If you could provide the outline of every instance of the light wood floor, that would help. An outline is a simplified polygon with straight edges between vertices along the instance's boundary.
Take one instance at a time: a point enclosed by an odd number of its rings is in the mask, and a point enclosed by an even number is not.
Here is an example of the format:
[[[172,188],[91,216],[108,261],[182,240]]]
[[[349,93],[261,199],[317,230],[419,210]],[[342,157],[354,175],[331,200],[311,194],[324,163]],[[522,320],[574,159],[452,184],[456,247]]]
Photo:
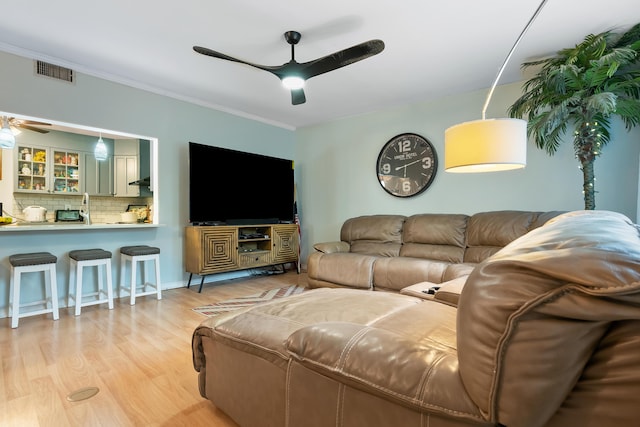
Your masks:
[[[306,275],[289,272],[285,274],[229,280],[205,285],[201,294],[196,293],[198,286],[164,291],[160,302],[153,296],[138,297],[134,306],[130,306],[127,298],[117,299],[113,310],[108,310],[105,305],[83,307],[81,316],[75,317],[71,308],[61,309],[59,320],[53,322],[51,314],[22,318],[17,329],[11,329],[10,318],[0,319],[0,353],[2,365],[0,372],[0,426],[15,426],[237,426],[234,422],[211,403],[200,396],[197,386],[197,374],[192,365],[191,338],[193,330],[205,317],[190,310],[195,307],[290,284],[306,285]],[[78,402],[67,402],[68,393],[92,385],[101,389],[95,397]]]

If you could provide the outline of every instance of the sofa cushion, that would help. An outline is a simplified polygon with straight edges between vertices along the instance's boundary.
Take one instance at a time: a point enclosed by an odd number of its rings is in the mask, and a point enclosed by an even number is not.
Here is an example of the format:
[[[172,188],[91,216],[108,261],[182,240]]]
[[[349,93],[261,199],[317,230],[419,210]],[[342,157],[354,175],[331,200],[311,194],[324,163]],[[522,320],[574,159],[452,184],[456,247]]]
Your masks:
[[[371,289],[373,285],[373,267],[374,263],[378,257],[356,253],[327,253],[311,253],[308,259],[308,275],[310,287],[330,286],[331,284],[356,288]]]
[[[598,347],[604,337],[618,322],[637,321],[640,317],[640,236],[628,218],[618,213],[599,211],[580,211],[561,215],[513,242],[474,269],[461,293],[458,308],[458,344],[461,376],[466,389],[476,404],[489,416],[489,420],[511,426],[545,426],[570,393],[580,382],[588,363],[598,356]],[[614,425],[633,425],[636,414],[629,414],[621,398],[627,394],[640,395],[640,371],[624,363],[607,365],[601,372],[598,392],[585,396],[589,401],[580,403],[584,407],[610,406],[607,412],[623,421]],[[616,348],[616,356],[621,361],[637,358],[636,345]],[[605,418],[592,418],[590,425],[613,425]]]
[[[494,211],[474,214],[469,218],[467,226],[467,248],[464,255],[464,262],[478,263],[486,259],[517,238],[525,234],[532,229],[532,224],[536,223],[539,212],[519,211]]]
[[[461,214],[421,214],[408,217],[404,224],[402,234],[403,245],[400,251],[400,256],[444,261],[458,263],[463,261],[466,242],[465,237],[468,216]]]
[[[438,283],[442,282],[443,276],[449,264],[445,262],[405,257],[386,257],[376,259],[373,268],[373,286],[374,290],[392,290],[397,292],[406,287],[419,282],[428,281]]]
[[[204,337],[212,338],[261,357],[286,368],[289,355],[284,346],[290,334],[304,326],[331,321],[347,322],[362,325],[368,325],[379,321],[404,308],[421,303],[419,299],[397,294],[367,292],[351,289],[324,289],[316,289],[292,296],[260,304],[203,321],[194,331],[192,344],[194,352],[194,366],[198,372],[204,365],[202,350],[202,341]]]
[[[295,362],[352,387],[397,403],[417,411],[433,413],[462,420],[484,423],[483,415],[469,397],[459,377],[455,334],[455,323],[456,311],[454,307],[429,301],[417,305],[405,307],[367,325],[350,322],[324,322],[298,329],[287,339],[286,346]],[[427,415],[422,420],[430,420],[435,425],[446,425]],[[383,298],[397,294],[373,293]],[[350,295],[340,303],[349,303]],[[426,421],[421,425],[433,425]],[[453,424],[462,425],[462,421]]]
[[[350,244],[350,252],[355,253],[382,256],[398,256],[401,245],[401,235],[403,224],[406,218],[405,216],[397,215],[372,215],[352,218],[345,221],[341,229],[340,240]]]

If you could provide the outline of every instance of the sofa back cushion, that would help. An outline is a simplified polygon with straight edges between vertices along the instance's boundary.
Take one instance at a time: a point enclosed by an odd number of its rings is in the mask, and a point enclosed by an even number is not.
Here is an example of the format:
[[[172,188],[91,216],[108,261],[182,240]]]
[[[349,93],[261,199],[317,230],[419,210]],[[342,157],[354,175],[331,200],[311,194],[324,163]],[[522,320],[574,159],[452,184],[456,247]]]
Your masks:
[[[465,238],[468,216],[461,214],[421,214],[411,216],[405,221],[402,234],[402,240],[403,244],[400,250],[400,256],[452,262],[459,263],[463,261],[466,242]]]
[[[373,215],[351,218],[345,221],[341,229],[340,240],[350,243],[350,252],[370,255],[385,256],[398,256],[401,245],[401,235],[403,224],[407,217],[400,215]]]
[[[522,236],[531,230],[540,226],[553,217],[557,216],[560,212],[546,212],[548,213],[525,211],[505,211],[484,212],[475,214],[469,218],[467,226],[467,246],[464,256],[464,262],[475,263],[483,261],[514,240]]]
[[[474,269],[469,276],[460,296],[458,308],[457,339],[461,377],[470,396],[492,422],[513,426],[547,426],[569,395],[575,399],[570,406],[588,408],[588,416],[614,417],[622,422],[610,424],[606,418],[591,419],[590,425],[633,425],[637,410],[626,397],[640,395],[640,373],[638,369],[638,345],[627,345],[630,341],[619,336],[607,341],[612,331],[631,333],[631,328],[617,328],[618,323],[634,322],[636,327],[640,318],[640,234],[629,219],[618,213],[602,211],[579,211],[561,215],[513,242]],[[589,364],[607,365],[595,380]],[[614,351],[602,342],[623,342]],[[574,390],[582,390],[583,394],[574,394]]]

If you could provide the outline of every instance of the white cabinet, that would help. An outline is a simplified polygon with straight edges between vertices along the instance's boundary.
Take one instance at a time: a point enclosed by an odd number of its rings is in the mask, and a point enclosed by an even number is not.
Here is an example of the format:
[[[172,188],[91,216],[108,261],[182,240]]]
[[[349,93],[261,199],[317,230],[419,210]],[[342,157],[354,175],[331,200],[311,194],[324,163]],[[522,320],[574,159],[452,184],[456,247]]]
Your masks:
[[[110,196],[114,194],[113,178],[114,174],[113,157],[109,156],[106,160],[100,161],[96,160],[94,153],[85,153],[83,169],[84,172],[83,177],[84,191],[90,195],[103,196]]]
[[[114,155],[114,197],[138,197],[140,194],[140,188],[136,185],[129,185],[129,183],[139,179],[138,172],[138,156],[120,155]]]

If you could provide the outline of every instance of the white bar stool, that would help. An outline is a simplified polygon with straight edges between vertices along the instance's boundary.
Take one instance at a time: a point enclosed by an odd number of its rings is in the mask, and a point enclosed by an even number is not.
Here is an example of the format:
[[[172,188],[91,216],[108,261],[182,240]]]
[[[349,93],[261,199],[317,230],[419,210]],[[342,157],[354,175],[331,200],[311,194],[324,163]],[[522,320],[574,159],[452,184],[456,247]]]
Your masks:
[[[160,248],[144,245],[137,245],[135,246],[126,246],[120,248],[121,263],[120,276],[120,290],[124,289],[128,291],[130,295],[130,304],[135,305],[136,296],[142,296],[156,294],[159,301],[162,298],[161,293],[160,270],[159,260]],[[146,281],[146,261],[153,261],[155,266],[155,284]],[[127,262],[131,263],[130,286],[126,288],[125,281],[125,270]],[[137,276],[137,263],[142,262],[141,268],[142,284],[136,284]]]
[[[17,254],[9,256],[9,261],[11,266],[10,287],[10,297],[11,301],[10,305],[11,327],[16,329],[18,326],[19,318],[48,313],[52,313],[54,321],[59,319],[59,314],[57,290],[56,269],[57,257],[48,252],[31,253]],[[21,281],[22,273],[43,272],[45,289],[44,288],[45,299],[20,305]],[[44,305],[45,308],[38,310],[32,310],[21,313],[19,309],[36,305]]]
[[[113,292],[111,264],[112,253],[101,249],[89,249],[85,250],[74,250],[69,252],[70,263],[69,280],[68,307],[72,307],[72,300],[75,301],[75,316],[81,315],[81,307],[100,304],[107,303],[110,310],[114,308],[113,297]],[[83,293],[83,271],[84,267],[96,267],[97,273],[98,290],[95,292]],[[105,289],[103,277],[103,269],[106,274],[106,289]],[[75,285],[74,287],[73,274],[75,270]],[[95,297],[87,301],[84,297]],[[73,290],[75,286],[75,293]]]

